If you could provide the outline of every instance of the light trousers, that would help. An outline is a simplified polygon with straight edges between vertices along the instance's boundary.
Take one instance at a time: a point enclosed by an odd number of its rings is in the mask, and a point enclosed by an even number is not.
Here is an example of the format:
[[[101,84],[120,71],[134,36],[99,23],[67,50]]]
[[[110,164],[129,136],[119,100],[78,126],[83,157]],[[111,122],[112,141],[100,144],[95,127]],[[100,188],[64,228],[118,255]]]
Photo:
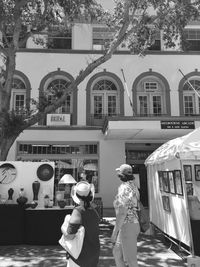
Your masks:
[[[67,261],[67,267],[78,267],[80,266],[76,264],[73,260],[69,258]]]
[[[124,223],[118,235],[117,240],[113,249],[113,255],[115,259],[116,267],[126,267],[126,262],[128,265],[128,267],[138,267],[137,258],[137,238],[139,234],[140,230],[140,228],[139,223]]]

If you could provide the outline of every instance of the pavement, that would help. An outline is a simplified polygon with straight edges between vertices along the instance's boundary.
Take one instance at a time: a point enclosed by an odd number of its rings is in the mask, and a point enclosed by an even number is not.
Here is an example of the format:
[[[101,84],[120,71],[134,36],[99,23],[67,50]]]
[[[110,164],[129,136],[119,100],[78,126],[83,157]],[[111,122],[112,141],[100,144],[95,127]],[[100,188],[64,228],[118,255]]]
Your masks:
[[[65,252],[60,245],[50,246],[10,245],[12,246],[0,246],[0,267],[66,267],[67,263],[65,256]],[[179,267],[177,266],[187,267],[187,261],[183,252],[178,248],[174,248],[174,246],[168,242],[166,242],[162,235],[158,233],[154,233],[154,235],[146,234],[140,234],[138,240],[138,259],[139,267]],[[100,225],[100,231],[101,251],[99,263],[98,267],[116,267],[112,253],[112,243],[110,242],[110,238],[112,231],[114,222],[114,218],[105,218]]]

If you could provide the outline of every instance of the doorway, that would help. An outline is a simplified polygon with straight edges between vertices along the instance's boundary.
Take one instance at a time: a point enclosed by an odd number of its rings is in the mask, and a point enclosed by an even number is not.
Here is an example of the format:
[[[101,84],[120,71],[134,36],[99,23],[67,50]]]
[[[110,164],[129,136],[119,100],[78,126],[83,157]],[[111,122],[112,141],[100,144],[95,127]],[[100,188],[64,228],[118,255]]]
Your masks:
[[[140,199],[142,203],[145,207],[148,207],[148,190],[147,177],[147,173],[146,168],[144,164],[134,164],[133,167],[133,174],[135,174],[136,180],[136,181],[139,185],[140,197]]]

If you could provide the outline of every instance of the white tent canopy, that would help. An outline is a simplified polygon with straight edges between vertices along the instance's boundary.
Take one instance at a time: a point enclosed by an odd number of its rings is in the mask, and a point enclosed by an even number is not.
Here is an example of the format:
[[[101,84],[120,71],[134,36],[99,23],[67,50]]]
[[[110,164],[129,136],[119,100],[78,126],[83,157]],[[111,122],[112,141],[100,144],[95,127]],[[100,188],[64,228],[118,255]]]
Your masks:
[[[162,145],[157,149],[146,159],[145,164],[146,165],[150,164],[151,165],[165,161],[166,161],[170,160],[174,158],[187,159],[196,159],[200,157],[200,127],[193,131],[188,134],[178,138],[173,139],[167,142]]]

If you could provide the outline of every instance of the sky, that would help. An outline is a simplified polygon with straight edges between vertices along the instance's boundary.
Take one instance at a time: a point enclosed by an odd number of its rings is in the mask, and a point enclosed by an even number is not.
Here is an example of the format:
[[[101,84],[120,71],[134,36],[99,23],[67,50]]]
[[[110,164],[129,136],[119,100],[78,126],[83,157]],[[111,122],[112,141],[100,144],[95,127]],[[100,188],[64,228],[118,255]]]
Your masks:
[[[112,11],[114,6],[114,4],[113,0],[97,0],[97,2],[99,2],[104,8],[110,10],[108,11]]]

